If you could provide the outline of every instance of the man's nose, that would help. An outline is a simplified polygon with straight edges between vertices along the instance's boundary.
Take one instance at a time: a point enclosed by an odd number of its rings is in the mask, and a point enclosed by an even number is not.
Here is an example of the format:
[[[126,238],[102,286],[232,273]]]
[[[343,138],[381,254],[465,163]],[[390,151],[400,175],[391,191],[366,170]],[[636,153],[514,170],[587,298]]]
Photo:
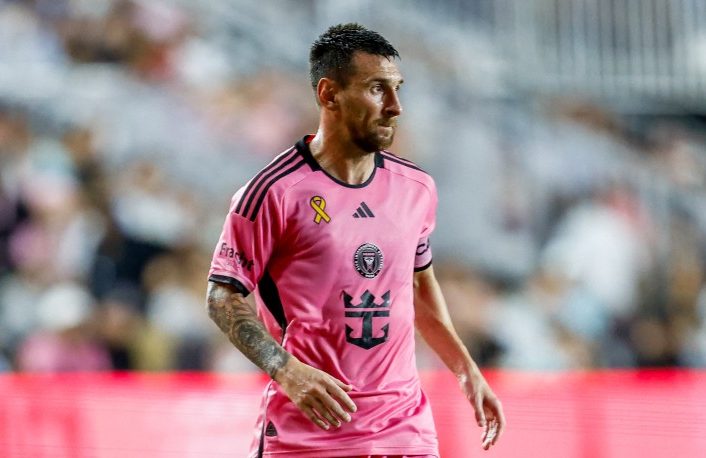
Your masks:
[[[389,117],[393,117],[398,116],[402,114],[403,110],[397,91],[391,91],[386,99],[386,104],[384,108],[385,115]]]

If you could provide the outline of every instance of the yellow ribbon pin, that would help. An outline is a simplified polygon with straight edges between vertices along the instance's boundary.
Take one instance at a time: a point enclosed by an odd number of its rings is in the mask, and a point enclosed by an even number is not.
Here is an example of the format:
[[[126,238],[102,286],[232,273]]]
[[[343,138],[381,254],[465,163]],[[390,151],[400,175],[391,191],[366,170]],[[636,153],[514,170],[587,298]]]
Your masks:
[[[326,201],[322,197],[318,196],[313,196],[310,201],[310,205],[314,210],[316,212],[316,216],[314,218],[314,222],[319,225],[322,220],[328,224],[331,220],[330,216],[324,211],[326,205]]]

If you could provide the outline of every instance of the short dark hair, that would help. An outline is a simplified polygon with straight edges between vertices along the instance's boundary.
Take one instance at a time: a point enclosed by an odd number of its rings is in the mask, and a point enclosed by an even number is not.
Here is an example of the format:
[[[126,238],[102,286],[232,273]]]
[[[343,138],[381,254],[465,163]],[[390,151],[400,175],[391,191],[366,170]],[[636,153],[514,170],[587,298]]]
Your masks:
[[[311,46],[309,59],[311,84],[315,91],[320,79],[325,77],[330,78],[344,86],[347,84],[347,78],[353,71],[351,64],[354,52],[359,51],[389,58],[400,57],[397,50],[383,37],[376,32],[372,31],[357,23],[346,23],[332,26],[317,38]]]

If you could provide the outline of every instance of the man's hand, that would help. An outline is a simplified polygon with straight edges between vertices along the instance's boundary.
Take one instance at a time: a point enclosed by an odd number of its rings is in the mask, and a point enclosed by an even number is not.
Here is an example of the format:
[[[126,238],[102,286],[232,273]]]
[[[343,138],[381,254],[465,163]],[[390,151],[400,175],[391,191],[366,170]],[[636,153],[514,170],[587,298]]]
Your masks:
[[[314,423],[322,429],[327,430],[332,426],[340,427],[342,421],[351,422],[350,414],[345,411],[343,406],[350,412],[355,412],[357,408],[347,393],[353,388],[343,383],[334,377],[320,370],[304,364],[292,356],[283,367],[276,372],[274,379],[294,404]]]
[[[272,337],[245,300],[242,294],[229,285],[209,282],[208,297],[208,307],[209,315],[235,346],[254,363],[264,370],[279,384],[290,399],[311,421],[323,429],[328,430],[331,426],[340,427],[342,421],[349,422],[351,418],[342,405],[350,412],[355,412],[357,408],[347,393],[353,388],[326,373],[301,362],[283,349]]]
[[[464,376],[460,377],[459,381],[462,389],[467,398],[471,403],[475,411],[475,417],[479,427],[483,428],[481,439],[483,449],[487,450],[496,443],[504,431],[506,423],[501,403],[491,389],[480,371],[468,377]]]

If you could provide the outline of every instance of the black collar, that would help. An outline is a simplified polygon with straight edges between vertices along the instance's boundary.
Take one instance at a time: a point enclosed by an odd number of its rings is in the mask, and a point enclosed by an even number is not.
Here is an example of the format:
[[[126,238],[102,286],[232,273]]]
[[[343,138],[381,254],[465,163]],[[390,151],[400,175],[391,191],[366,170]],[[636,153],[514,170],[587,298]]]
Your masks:
[[[319,165],[319,164],[313,156],[309,146],[310,141],[313,139],[314,135],[307,135],[297,142],[295,146],[299,154],[303,157],[305,161],[310,167],[312,171],[320,171],[336,183],[345,187],[354,188],[360,188],[365,187],[371,183],[375,177],[377,168],[384,168],[384,159],[380,152],[375,152],[375,167],[373,171],[366,181],[360,184],[350,184],[342,181],[331,175]]]

